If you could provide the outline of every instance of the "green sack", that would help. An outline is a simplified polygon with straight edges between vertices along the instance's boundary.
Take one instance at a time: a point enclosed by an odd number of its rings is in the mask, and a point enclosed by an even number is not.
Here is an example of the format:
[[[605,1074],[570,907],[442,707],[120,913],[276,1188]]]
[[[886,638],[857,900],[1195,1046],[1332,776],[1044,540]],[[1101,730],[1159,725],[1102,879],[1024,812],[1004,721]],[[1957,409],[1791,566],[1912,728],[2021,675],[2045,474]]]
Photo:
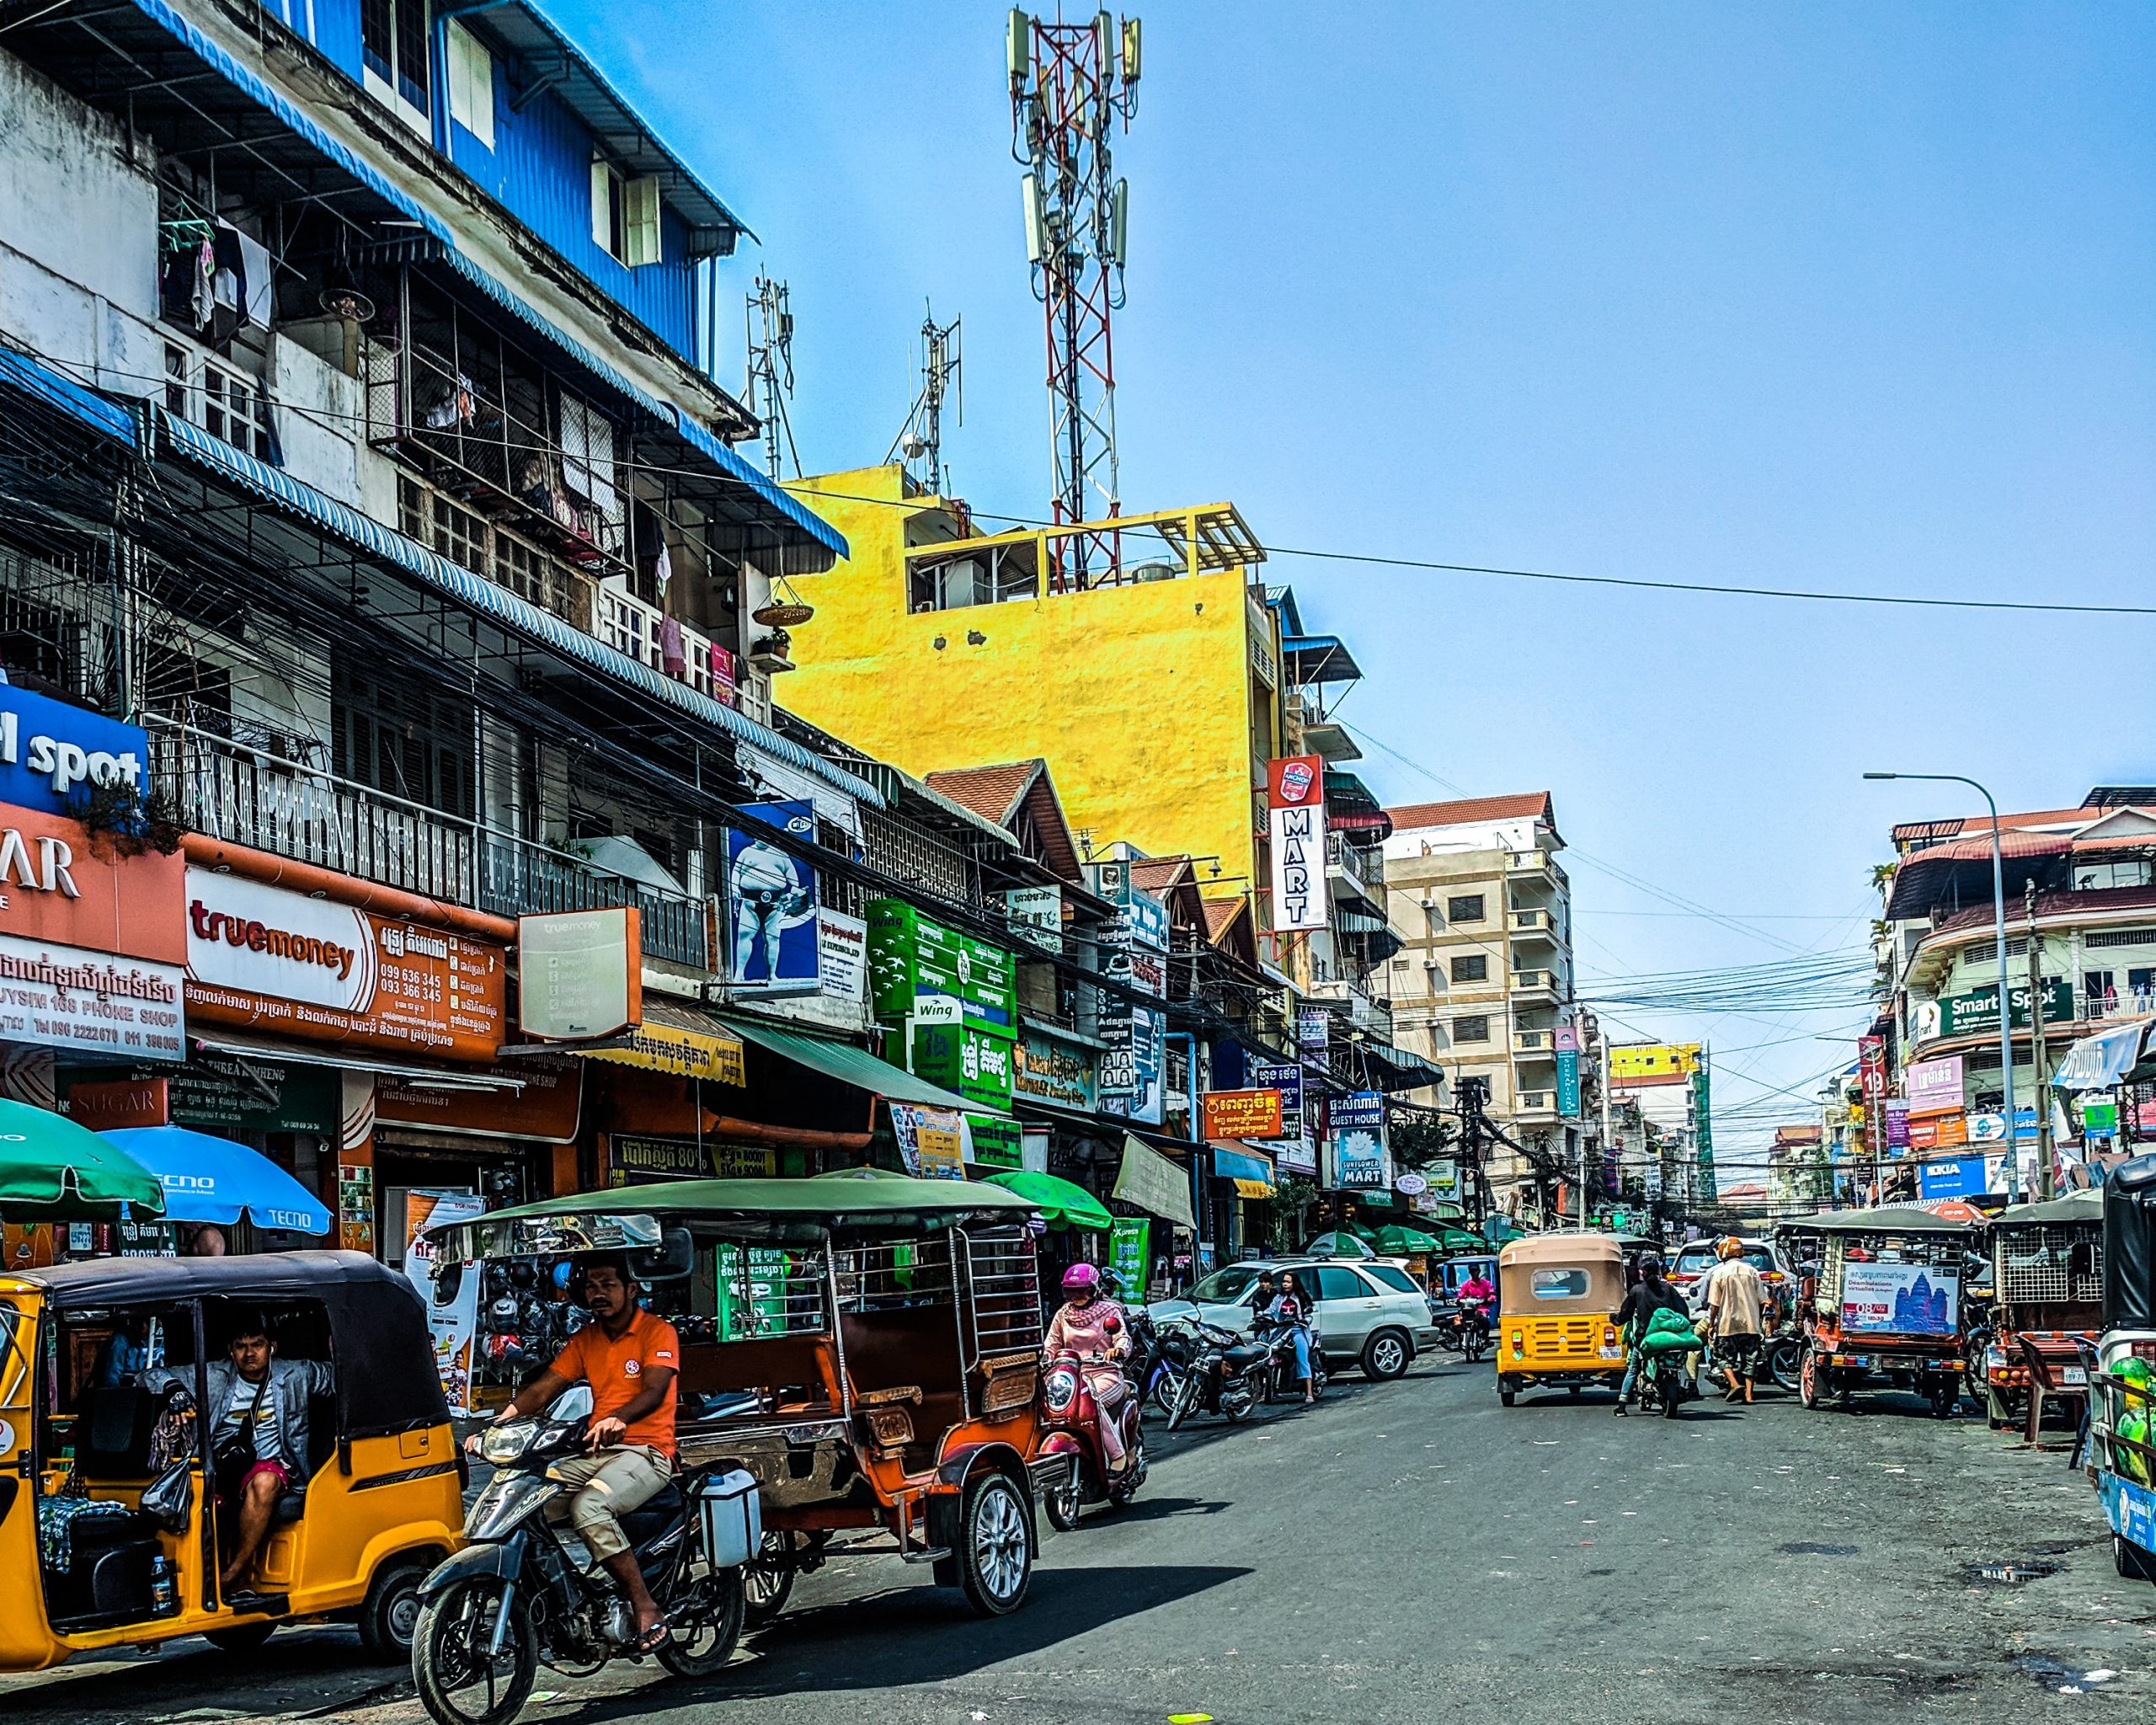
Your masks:
[[[1651,1329],[1638,1344],[1641,1352],[1655,1355],[1703,1350],[1706,1343],[1688,1325],[1680,1328]]]

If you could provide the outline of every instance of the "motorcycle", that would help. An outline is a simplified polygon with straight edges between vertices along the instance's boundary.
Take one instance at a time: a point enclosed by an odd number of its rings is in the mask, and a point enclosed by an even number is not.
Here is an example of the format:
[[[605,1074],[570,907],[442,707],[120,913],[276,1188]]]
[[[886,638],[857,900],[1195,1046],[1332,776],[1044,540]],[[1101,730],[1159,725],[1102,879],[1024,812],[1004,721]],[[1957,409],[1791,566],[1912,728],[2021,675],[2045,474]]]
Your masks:
[[[1040,1420],[1046,1434],[1039,1450],[1043,1455],[1068,1454],[1072,1464],[1063,1482],[1043,1493],[1043,1507],[1054,1527],[1065,1532],[1077,1527],[1085,1504],[1107,1502],[1118,1508],[1130,1502],[1143,1484],[1147,1472],[1139,1386],[1126,1376],[1124,1393],[1113,1415],[1124,1446],[1125,1465],[1120,1472],[1110,1473],[1100,1431],[1103,1414],[1087,1375],[1088,1365],[1097,1370],[1103,1362],[1063,1352],[1051,1359],[1041,1376],[1038,1391]]]
[[[1179,1329],[1156,1327],[1143,1309],[1132,1309],[1128,1316],[1134,1351],[1123,1369],[1135,1386],[1139,1406],[1150,1402],[1164,1416],[1169,1412],[1176,1386],[1188,1370],[1190,1349],[1188,1338]]]
[[[1262,1398],[1268,1403],[1298,1389],[1300,1381],[1295,1357],[1294,1326],[1262,1324],[1253,1332],[1256,1340],[1267,1349],[1267,1375]],[[1327,1381],[1319,1332],[1314,1323],[1309,1326],[1308,1354],[1313,1395],[1321,1397]]]
[[[1492,1328],[1486,1312],[1480,1305],[1464,1302],[1456,1304],[1439,1332],[1443,1345],[1460,1354],[1468,1364],[1478,1363],[1491,1344]]]
[[[602,1566],[580,1567],[583,1544],[568,1525],[547,1520],[543,1508],[573,1488],[548,1477],[552,1465],[584,1452],[588,1418],[542,1416],[497,1424],[483,1434],[479,1455],[497,1471],[467,1514],[464,1548],[437,1567],[422,1583],[412,1661],[419,1695],[436,1725],[509,1725],[529,1699],[541,1663],[570,1675],[590,1675],[616,1658],[637,1658],[635,1613],[627,1596]],[[642,1573],[673,1637],[654,1651],[662,1667],[676,1676],[701,1679],[719,1671],[731,1657],[743,1626],[744,1599],[741,1566],[757,1553],[761,1522],[752,1477],[710,1469],[694,1472],[621,1519]]]
[[[1678,1351],[1648,1353],[1642,1366],[1640,1380],[1642,1409],[1659,1406],[1666,1418],[1676,1418],[1684,1401],[1699,1394],[1689,1381],[1684,1353]]]
[[[1234,1423],[1246,1418],[1263,1398],[1270,1379],[1269,1349],[1263,1344],[1249,1341],[1218,1327],[1194,1319],[1187,1322],[1195,1342],[1190,1369],[1177,1388],[1168,1414],[1169,1429],[1177,1430],[1196,1412],[1216,1412]]]

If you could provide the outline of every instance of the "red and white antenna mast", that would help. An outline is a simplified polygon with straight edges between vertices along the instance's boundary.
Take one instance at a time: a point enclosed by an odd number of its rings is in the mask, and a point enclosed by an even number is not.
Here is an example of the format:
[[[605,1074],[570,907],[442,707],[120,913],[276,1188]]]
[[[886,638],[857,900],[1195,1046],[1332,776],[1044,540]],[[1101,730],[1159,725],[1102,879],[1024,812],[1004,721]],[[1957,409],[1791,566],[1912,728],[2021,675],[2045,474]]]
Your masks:
[[[1137,19],[1114,19],[1105,10],[1085,24],[1047,23],[1014,9],[1008,23],[1008,67],[1013,110],[1014,155],[1022,164],[1027,242],[1035,296],[1045,310],[1056,522],[1063,524],[1113,518],[1120,513],[1115,430],[1112,314],[1122,303],[1129,185],[1113,175],[1109,136],[1118,120],[1126,130],[1134,108],[1141,65],[1141,30]],[[1113,535],[1058,535],[1049,585],[1063,591],[1119,579]]]

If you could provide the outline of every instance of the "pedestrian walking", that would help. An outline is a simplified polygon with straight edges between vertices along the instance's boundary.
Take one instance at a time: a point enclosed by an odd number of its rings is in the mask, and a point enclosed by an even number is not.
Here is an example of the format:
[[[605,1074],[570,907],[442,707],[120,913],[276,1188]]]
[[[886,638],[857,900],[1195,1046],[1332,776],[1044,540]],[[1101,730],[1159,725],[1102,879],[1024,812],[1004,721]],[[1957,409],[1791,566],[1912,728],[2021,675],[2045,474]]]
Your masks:
[[[1753,1374],[1763,1344],[1765,1287],[1758,1270],[1745,1258],[1741,1242],[1731,1236],[1717,1246],[1718,1263],[1705,1279],[1705,1303],[1712,1333],[1714,1365],[1726,1379],[1728,1401],[1753,1401]]]

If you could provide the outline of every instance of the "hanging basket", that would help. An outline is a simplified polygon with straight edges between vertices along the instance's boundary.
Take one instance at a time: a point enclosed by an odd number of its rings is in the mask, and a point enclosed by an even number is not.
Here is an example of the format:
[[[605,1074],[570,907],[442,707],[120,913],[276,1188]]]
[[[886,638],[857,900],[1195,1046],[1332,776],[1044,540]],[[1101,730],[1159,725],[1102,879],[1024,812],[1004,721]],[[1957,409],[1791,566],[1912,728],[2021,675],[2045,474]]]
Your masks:
[[[797,600],[791,601],[773,601],[756,608],[751,614],[753,620],[758,623],[771,628],[790,629],[808,622],[814,614],[813,607]]]

